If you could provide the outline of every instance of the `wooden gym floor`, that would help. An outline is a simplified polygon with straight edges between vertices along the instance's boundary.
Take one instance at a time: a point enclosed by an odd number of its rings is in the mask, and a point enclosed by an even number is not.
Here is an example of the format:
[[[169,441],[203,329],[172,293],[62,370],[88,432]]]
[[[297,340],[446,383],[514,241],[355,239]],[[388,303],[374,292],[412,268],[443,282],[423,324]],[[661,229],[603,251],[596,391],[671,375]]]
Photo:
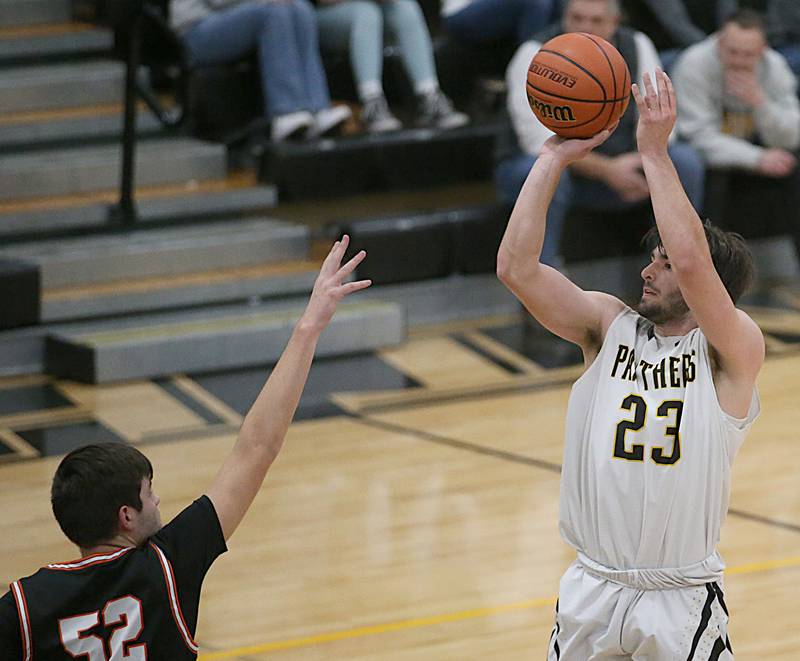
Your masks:
[[[416,330],[404,346],[374,355],[316,363],[298,418],[253,508],[205,581],[198,633],[202,661],[229,659],[249,660],[342,659],[362,661],[544,659],[559,577],[574,555],[557,533],[558,488],[564,414],[570,384],[581,370],[572,348],[525,332],[518,317]],[[75,550],[62,538],[49,510],[48,485],[60,453],[86,441],[116,438],[141,445],[155,465],[155,486],[166,521],[204,490],[232,444],[238,424],[268,370],[259,368],[219,374],[181,375],[162,380],[94,387],[33,377],[0,380],[0,582],[31,573],[44,563],[75,558]],[[789,296],[775,309],[750,309],[768,335],[769,356],[759,382],[764,410],[735,463],[731,511],[723,530],[721,549],[728,563],[726,586],[733,646],[740,661],[800,659],[800,618],[797,597],[800,580],[800,405],[800,303]]]

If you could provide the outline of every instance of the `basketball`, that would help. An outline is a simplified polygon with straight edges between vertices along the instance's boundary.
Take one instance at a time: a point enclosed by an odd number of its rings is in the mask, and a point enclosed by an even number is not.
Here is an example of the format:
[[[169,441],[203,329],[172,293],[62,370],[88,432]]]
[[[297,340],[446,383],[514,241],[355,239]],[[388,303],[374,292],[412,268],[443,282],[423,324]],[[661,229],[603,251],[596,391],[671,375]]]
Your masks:
[[[615,47],[603,39],[592,34],[575,32],[561,35],[547,41],[532,59],[527,73],[526,90],[528,101],[533,112],[543,125],[563,138],[589,138],[615,123],[625,112],[630,98],[631,76],[624,59]]]

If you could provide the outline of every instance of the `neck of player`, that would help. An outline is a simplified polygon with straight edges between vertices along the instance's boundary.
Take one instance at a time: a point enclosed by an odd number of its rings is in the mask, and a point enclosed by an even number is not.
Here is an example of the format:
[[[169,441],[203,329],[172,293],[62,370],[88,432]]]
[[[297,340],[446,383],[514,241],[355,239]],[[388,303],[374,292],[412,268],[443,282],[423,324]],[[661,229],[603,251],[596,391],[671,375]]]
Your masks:
[[[107,553],[112,553],[122,549],[133,547],[137,545],[136,541],[124,534],[120,534],[111,539],[88,548],[80,548],[82,558],[91,555]]]

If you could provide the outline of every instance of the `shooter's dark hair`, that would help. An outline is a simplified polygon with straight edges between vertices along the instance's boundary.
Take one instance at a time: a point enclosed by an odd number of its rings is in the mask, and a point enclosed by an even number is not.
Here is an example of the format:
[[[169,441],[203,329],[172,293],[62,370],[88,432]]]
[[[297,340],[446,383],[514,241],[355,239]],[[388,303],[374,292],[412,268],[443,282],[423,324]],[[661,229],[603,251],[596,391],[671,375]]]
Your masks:
[[[706,220],[703,225],[707,242],[714,266],[734,304],[749,289],[753,282],[755,271],[752,255],[744,239],[740,234],[723,230]],[[657,227],[652,227],[643,237],[642,242],[649,252],[657,248],[661,253],[665,252]]]

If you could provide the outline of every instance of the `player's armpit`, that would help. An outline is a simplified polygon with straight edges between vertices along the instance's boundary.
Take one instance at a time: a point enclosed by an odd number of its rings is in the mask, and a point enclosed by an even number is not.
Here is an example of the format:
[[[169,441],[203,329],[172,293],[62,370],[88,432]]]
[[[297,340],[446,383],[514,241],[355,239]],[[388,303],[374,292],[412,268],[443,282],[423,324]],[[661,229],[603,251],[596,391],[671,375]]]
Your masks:
[[[764,361],[765,355],[765,344],[762,332],[754,320],[742,310],[734,308],[734,313],[731,323],[721,331],[714,329],[710,329],[711,335],[700,325],[708,340],[715,357],[716,370],[724,373],[730,378],[736,380],[740,379],[752,385]]]
[[[741,382],[743,393],[748,394],[763,363],[765,352],[765,346],[763,336],[757,324],[744,312],[736,308],[713,264],[709,255],[705,253],[683,263],[672,260],[676,271],[681,292],[688,306],[717,357],[719,369],[736,382]]]

